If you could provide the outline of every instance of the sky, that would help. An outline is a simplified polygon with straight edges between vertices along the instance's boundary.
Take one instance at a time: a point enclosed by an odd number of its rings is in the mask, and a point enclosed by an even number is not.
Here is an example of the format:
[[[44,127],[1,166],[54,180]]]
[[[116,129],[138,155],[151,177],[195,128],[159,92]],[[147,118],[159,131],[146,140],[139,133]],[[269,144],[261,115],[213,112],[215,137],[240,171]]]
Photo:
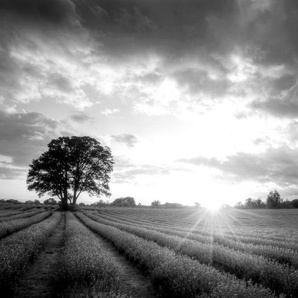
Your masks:
[[[110,184],[111,198],[100,197],[111,202],[117,197],[133,196],[137,204],[149,205],[155,200],[192,205],[196,202],[203,204],[234,204],[249,197],[266,199],[268,193],[275,189],[285,198],[291,200],[298,197],[298,41],[297,37],[298,19],[298,1],[261,0],[49,0],[0,0],[0,199],[13,198],[21,201],[37,199],[37,193],[27,191],[26,178],[30,163],[46,150],[50,141],[61,136],[90,136],[111,149],[115,162]],[[92,203],[101,199],[84,194],[78,202]]]

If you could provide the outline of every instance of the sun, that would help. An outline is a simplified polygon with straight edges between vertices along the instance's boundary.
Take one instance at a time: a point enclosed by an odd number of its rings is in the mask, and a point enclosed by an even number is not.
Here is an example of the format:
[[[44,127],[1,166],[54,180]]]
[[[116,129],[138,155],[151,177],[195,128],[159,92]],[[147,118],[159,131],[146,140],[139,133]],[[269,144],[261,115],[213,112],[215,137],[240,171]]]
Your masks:
[[[213,213],[218,212],[221,207],[221,204],[218,202],[214,201],[210,201],[210,202],[205,203],[205,208]]]

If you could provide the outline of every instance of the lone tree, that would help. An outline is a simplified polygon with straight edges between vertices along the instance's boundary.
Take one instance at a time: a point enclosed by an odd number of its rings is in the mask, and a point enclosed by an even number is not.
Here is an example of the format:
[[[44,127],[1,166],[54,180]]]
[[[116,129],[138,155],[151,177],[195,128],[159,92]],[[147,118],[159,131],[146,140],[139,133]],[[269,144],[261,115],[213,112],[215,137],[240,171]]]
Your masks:
[[[67,210],[69,203],[75,206],[78,198],[81,193],[85,191],[90,195],[100,196],[102,194],[109,196],[110,194],[108,185],[114,162],[109,147],[104,147],[96,140],[87,136],[82,137],[73,136],[71,137],[60,137],[51,141],[48,145],[48,151],[44,152],[39,158],[33,161],[30,167],[27,178],[28,190],[34,190],[38,193],[39,197],[48,192],[51,196],[56,196],[61,200],[62,208]]]

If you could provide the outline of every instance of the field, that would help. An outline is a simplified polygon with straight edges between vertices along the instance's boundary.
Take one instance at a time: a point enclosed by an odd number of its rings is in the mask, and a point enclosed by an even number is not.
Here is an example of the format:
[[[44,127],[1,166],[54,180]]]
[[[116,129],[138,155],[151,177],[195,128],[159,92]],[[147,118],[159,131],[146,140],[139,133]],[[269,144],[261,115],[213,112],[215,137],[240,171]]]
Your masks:
[[[240,210],[228,209],[214,213],[201,209],[189,208],[177,209],[129,208],[116,208],[86,209],[72,213],[32,206],[1,204],[0,211],[0,289],[1,297],[109,297],[113,298],[150,297],[298,297],[298,210]]]

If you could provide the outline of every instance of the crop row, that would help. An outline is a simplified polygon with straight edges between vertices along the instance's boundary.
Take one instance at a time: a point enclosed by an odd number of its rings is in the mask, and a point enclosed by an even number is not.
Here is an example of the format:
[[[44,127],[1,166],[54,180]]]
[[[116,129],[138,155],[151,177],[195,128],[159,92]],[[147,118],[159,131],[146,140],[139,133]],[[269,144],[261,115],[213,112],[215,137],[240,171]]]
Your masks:
[[[169,235],[160,232],[134,226],[114,222],[101,219],[97,216],[86,214],[98,222],[110,225],[131,233],[148,240],[154,241],[160,245],[170,248],[177,252],[179,252],[197,260],[201,263],[205,264],[209,264],[217,268],[222,269],[241,278],[255,282],[260,283],[278,293],[282,292],[291,295],[298,295],[298,271],[292,267],[278,263],[260,256],[250,254],[234,250],[215,243],[201,243],[173,235]]]
[[[37,206],[26,204],[18,204],[4,203],[0,203],[0,206],[2,210],[13,211],[24,211],[36,208]]]
[[[250,281],[246,282],[226,273],[223,273],[210,266],[202,264],[195,260],[189,257],[175,252],[167,247],[163,247],[154,242],[142,238],[114,227],[96,222],[85,215],[80,213],[75,214],[91,229],[113,243],[114,246],[143,271],[147,273],[156,287],[160,290],[161,295],[168,297],[194,297],[198,295],[209,297],[273,297],[273,295],[268,289],[258,286],[252,285]]]
[[[45,212],[40,212],[37,214],[29,218],[25,218],[12,220],[7,222],[1,222],[0,225],[0,239],[13,233],[21,230],[33,224],[40,222],[50,216],[52,213],[51,211],[47,211]]]
[[[106,216],[101,214],[99,218],[102,218],[123,224],[127,224],[140,227],[151,230],[153,230],[172,235],[193,240],[204,243],[210,244],[215,243],[220,244],[233,249],[248,253],[264,256],[264,257],[276,260],[281,263],[286,263],[298,269],[298,253],[297,251],[286,248],[275,247],[270,245],[259,245],[251,243],[243,243],[218,234],[197,233],[193,233],[185,230],[175,229],[171,229],[166,227],[162,227],[140,223],[136,223],[118,218]],[[98,216],[96,212],[94,216]]]
[[[0,243],[0,291],[3,297],[9,296],[16,277],[23,272],[26,267],[46,242],[49,236],[54,230],[61,218],[61,213],[56,211],[52,216],[41,222],[33,225],[28,228],[18,232],[1,240]]]
[[[156,210],[148,209],[139,209],[135,210],[127,208],[126,210],[114,208],[111,212],[110,209],[104,209],[100,212],[108,213],[108,215],[122,217],[120,218],[131,220],[136,220],[150,224],[156,225],[169,226],[177,228],[183,227],[189,230],[195,227],[196,231],[200,232],[204,231],[213,232],[210,228],[214,228],[214,222],[221,225],[216,227],[227,236],[232,237],[240,237],[244,235],[250,238],[256,237],[275,242],[289,242],[294,245],[296,244],[296,247],[298,251],[297,243],[298,239],[294,234],[289,237],[284,234],[278,235],[275,228],[273,235],[267,228],[258,231],[256,235],[256,230],[249,227],[240,228],[238,224],[235,225],[235,220],[241,222],[243,212],[238,210],[226,211],[222,211],[212,218],[212,217],[207,211],[201,210],[174,210],[154,209]],[[253,221],[256,225],[260,224],[259,219],[254,217]],[[243,215],[250,218],[250,224],[251,222],[251,214],[245,214]],[[232,224],[233,231],[229,230]],[[262,216],[262,221],[264,220]]]
[[[38,210],[34,209],[36,210],[32,210],[25,212],[20,213],[13,215],[11,215],[3,217],[0,218],[0,222],[10,221],[12,220],[25,218],[33,216],[42,212],[44,210]]]
[[[56,276],[58,289],[63,292],[63,297],[71,297],[78,296],[82,297],[98,295],[104,293],[116,293],[119,292],[119,288],[120,274],[116,263],[111,260],[101,246],[94,234],[77,220],[71,212],[66,212],[66,226],[64,238],[64,245],[62,253],[59,260]],[[119,293],[117,297],[122,297]]]
[[[298,251],[298,246],[297,241],[290,241],[286,242],[284,241],[272,240],[257,236],[238,235],[233,235],[225,233],[224,235],[215,232],[199,231],[195,229],[190,229],[178,227],[174,227],[169,224],[164,225],[156,224],[149,223],[147,224],[141,221],[139,222],[130,218],[125,217],[125,215],[121,217],[119,216],[108,216],[104,214],[100,214],[100,216],[114,221],[117,220],[123,222],[128,222],[134,224],[146,226],[151,228],[160,229],[168,229],[172,231],[184,233],[185,235],[187,234],[189,238],[196,234],[198,238],[199,237],[206,237],[210,239],[211,237],[216,241],[223,244],[229,246],[234,244],[231,243],[236,243],[234,249],[238,249],[243,251],[243,247],[247,244],[247,249],[254,253],[263,254],[262,252],[266,253],[267,249],[249,247],[249,246],[254,245],[256,246],[277,247],[272,250],[284,250],[284,256],[282,259],[278,258],[278,260],[290,260],[287,256],[291,255],[291,251],[296,251],[296,255]],[[274,258],[275,252],[270,253],[270,257]]]
[[[12,210],[2,209],[4,210],[0,210],[0,218],[11,216],[20,214],[23,212],[20,210]]]

